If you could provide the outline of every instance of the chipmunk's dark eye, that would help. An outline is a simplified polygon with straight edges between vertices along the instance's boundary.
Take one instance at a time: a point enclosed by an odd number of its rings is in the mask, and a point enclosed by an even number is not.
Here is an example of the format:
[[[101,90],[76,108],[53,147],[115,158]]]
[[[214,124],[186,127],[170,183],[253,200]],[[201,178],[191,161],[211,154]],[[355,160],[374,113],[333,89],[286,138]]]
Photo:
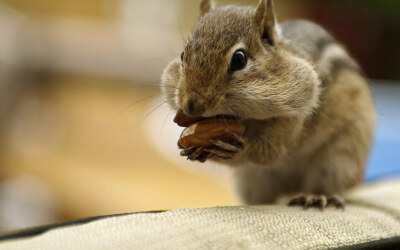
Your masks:
[[[237,50],[234,54],[232,58],[231,63],[230,70],[233,71],[237,71],[242,69],[246,67],[247,63],[247,57],[244,51],[242,50]]]
[[[181,59],[183,62],[184,54],[184,50],[181,54]]]

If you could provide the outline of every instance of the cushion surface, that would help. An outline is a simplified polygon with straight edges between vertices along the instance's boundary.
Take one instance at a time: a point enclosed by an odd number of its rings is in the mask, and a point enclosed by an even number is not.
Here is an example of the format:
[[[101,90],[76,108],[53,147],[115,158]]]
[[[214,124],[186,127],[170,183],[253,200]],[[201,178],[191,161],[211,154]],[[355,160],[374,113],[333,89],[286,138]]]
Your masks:
[[[101,218],[83,223],[53,228],[36,235],[28,237],[10,238],[0,242],[0,249],[200,249],[318,249],[343,247],[382,240],[382,247],[388,239],[393,244],[400,244],[400,222],[400,180],[392,180],[359,188],[349,195],[348,200],[349,204],[344,211],[333,208],[329,208],[322,212],[316,208],[305,211],[301,208],[275,205],[271,206],[253,206],[198,208],[187,208],[169,211],[152,213],[139,213]]]

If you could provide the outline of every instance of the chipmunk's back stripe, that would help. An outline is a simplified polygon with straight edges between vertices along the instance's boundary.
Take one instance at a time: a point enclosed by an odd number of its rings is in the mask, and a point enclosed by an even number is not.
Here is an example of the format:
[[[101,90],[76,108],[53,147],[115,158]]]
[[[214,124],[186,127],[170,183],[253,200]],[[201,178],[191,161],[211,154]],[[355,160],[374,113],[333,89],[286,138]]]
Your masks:
[[[320,59],[325,48],[332,44],[336,44],[335,39],[327,32],[323,28],[316,24],[305,20],[300,20],[296,21],[288,21],[281,24],[282,32],[284,37],[291,41],[296,41],[290,45],[296,49],[292,52],[296,52],[296,50],[304,51],[310,57],[309,59],[316,62]]]
[[[328,75],[331,80],[335,80],[342,70],[348,70],[356,72],[362,75],[362,72],[359,67],[354,60],[350,57],[346,51],[341,45],[336,43],[326,44],[321,52],[320,58],[316,62],[316,66],[319,72],[321,72],[321,77],[325,79]],[[323,85],[326,84],[326,81],[323,81]]]
[[[361,70],[358,66],[353,63],[348,61],[349,60],[338,59],[334,59],[331,63],[331,71],[332,77],[335,81],[338,74],[339,74],[341,70],[349,70],[354,71],[358,73],[363,74]]]
[[[313,56],[313,59],[315,62],[320,60],[322,55],[323,54],[325,49],[331,45],[336,44],[338,43],[331,37],[321,37],[316,43],[317,50],[316,51],[312,56]]]

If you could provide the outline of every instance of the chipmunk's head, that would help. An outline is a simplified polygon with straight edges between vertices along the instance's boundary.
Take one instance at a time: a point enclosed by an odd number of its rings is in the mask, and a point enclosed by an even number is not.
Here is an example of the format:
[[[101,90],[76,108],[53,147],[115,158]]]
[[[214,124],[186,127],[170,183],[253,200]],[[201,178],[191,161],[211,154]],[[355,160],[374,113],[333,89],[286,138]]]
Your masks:
[[[214,116],[220,114],[228,114],[237,116],[241,118],[265,119],[276,116],[302,115],[306,112],[310,113],[317,104],[318,88],[318,77],[310,64],[287,50],[277,23],[272,0],[261,0],[256,8],[229,5],[215,8],[212,0],[202,0],[200,7],[201,14],[187,43],[179,59],[176,59],[167,66],[162,77],[162,87],[164,93],[174,107],[183,109],[188,116]]]

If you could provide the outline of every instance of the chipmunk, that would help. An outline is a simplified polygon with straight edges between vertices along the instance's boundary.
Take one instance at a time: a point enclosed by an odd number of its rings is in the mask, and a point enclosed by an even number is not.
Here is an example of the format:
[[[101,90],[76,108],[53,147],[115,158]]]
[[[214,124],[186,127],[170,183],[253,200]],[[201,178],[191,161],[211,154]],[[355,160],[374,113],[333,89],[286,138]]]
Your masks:
[[[320,26],[308,21],[289,21],[278,24],[272,0],[260,0],[256,8],[231,5],[216,7],[212,0],[200,0],[200,16],[180,57],[169,63],[162,74],[161,87],[163,95],[173,109],[182,109],[185,114],[191,117],[212,117],[218,115],[232,115],[247,128],[242,136],[231,133],[232,143],[212,139],[213,148],[183,148],[181,155],[198,161],[214,160],[232,167],[236,190],[241,199],[248,204],[262,204],[275,203],[282,197],[290,197],[288,205],[325,208],[330,205],[343,208],[345,204],[342,194],[361,182],[374,135],[375,111],[369,88],[360,68],[347,52],[345,48]]]

